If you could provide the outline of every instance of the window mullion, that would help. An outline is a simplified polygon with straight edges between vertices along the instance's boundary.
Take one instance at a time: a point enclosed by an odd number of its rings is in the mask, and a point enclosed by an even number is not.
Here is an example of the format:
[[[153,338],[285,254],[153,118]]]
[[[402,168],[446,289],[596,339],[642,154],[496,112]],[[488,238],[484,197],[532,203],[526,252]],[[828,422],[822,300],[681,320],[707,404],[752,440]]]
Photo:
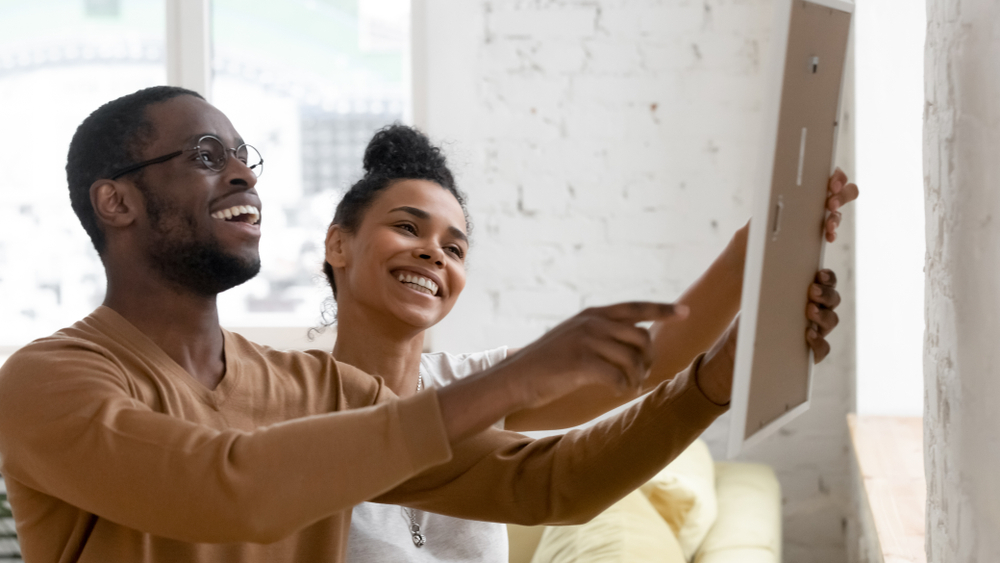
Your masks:
[[[183,87],[198,92],[210,101],[211,90],[211,41],[210,0],[166,0],[167,81],[169,85]]]

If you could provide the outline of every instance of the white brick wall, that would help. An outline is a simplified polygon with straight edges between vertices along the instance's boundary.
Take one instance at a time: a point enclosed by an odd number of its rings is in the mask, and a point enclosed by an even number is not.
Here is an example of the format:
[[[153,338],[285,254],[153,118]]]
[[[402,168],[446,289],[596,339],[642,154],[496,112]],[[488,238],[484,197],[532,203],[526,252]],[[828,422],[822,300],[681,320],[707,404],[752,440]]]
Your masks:
[[[423,25],[415,36],[428,38],[418,49],[427,75],[418,81],[416,116],[434,138],[445,141],[463,188],[468,192],[474,228],[468,286],[454,313],[432,333],[432,348],[461,351],[527,343],[584,306],[629,299],[674,299],[706,267],[748,217],[752,198],[749,184],[755,160],[771,12],[769,0],[649,0],[520,1],[425,0]],[[785,561],[808,562],[845,561],[844,536],[849,494],[844,416],[853,403],[853,302],[849,297],[842,309],[843,325],[834,340],[837,352],[818,370],[814,409],[748,456],[775,466],[785,495]],[[828,260],[839,272],[848,298],[853,274],[852,223],[849,219]],[[719,456],[727,421],[722,420],[705,435]]]

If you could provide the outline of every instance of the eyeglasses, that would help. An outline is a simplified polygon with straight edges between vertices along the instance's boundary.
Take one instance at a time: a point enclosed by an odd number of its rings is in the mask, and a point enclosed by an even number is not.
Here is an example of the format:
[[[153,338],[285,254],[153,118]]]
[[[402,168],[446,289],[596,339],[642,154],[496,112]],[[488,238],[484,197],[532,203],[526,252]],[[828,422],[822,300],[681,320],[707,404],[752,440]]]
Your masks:
[[[227,164],[230,152],[251,170],[256,177],[261,176],[263,169],[263,160],[258,151],[252,146],[244,143],[235,148],[226,148],[220,139],[212,135],[206,135],[199,138],[196,146],[171,153],[126,167],[112,174],[111,179],[115,180],[125,175],[150,165],[165,162],[187,152],[196,151],[198,160],[208,169],[217,172],[223,171]]]

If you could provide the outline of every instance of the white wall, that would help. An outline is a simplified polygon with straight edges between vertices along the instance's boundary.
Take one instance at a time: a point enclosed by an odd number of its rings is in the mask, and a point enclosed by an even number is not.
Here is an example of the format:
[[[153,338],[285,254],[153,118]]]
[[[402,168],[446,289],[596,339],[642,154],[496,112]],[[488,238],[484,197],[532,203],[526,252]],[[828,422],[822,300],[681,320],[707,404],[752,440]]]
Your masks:
[[[932,563],[999,561],[1000,553],[1000,481],[996,478],[1000,462],[1000,365],[1000,294],[997,290],[1000,258],[1000,112],[1000,4],[990,0],[928,0],[927,70],[926,85],[927,108],[924,139],[926,206],[927,273],[925,363],[926,406],[925,415],[925,471],[928,479],[927,532],[928,561]]]
[[[858,338],[858,414],[920,416],[923,409],[922,346],[924,325],[923,310],[924,220],[922,183],[923,53],[926,22],[925,3],[912,0],[859,1],[856,15],[857,177],[863,193],[857,204]]]
[[[432,348],[463,352],[504,344],[523,345],[584,306],[628,299],[674,299],[706,267],[748,217],[760,119],[763,74],[767,64],[771,3],[767,0],[677,2],[605,0],[551,2],[436,0],[415,2],[415,120],[435,138],[449,142],[448,150],[469,199],[474,226],[469,284],[455,312],[432,334]],[[840,310],[843,325],[832,338],[836,353],[818,368],[813,410],[746,457],[774,465],[784,489],[785,559],[800,563],[845,561],[844,532],[849,497],[845,413],[854,405],[853,224],[850,209],[837,244],[828,250],[828,263],[839,272],[845,301]],[[717,455],[721,455],[727,421],[724,417],[705,435]],[[842,118],[848,142],[841,164],[852,174],[850,134],[854,117],[849,113]]]

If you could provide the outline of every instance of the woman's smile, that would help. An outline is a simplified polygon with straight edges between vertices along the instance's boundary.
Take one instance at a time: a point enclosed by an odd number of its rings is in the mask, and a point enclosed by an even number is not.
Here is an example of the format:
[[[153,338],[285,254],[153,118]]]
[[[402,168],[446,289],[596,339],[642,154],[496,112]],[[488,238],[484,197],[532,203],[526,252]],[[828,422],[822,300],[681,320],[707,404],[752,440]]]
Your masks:
[[[405,269],[397,269],[390,273],[393,277],[406,287],[421,294],[431,296],[437,296],[439,293],[440,283],[434,279],[432,275],[428,274],[424,274]]]

